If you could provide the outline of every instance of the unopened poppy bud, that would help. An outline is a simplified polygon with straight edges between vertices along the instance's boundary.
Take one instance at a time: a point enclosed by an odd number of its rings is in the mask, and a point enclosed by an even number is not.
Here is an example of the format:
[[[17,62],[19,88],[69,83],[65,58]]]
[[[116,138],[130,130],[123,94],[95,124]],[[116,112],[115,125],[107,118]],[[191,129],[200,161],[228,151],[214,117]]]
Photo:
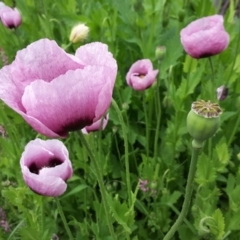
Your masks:
[[[155,55],[158,60],[163,60],[166,54],[166,47],[164,46],[158,46],[155,51]]]
[[[209,101],[200,100],[192,103],[192,107],[187,117],[187,127],[189,134],[193,137],[194,141],[193,142],[193,146],[197,148],[201,148],[203,146],[203,142],[208,139],[212,137],[216,132],[220,124],[220,115],[222,111],[220,107],[217,103],[212,103]]]
[[[228,93],[228,88],[223,85],[221,86],[218,88],[217,88],[216,92],[217,90],[217,99],[221,101],[225,99],[227,97]]]
[[[84,24],[80,23],[82,24],[79,24],[72,28],[72,29],[69,40],[71,41],[69,42],[76,43],[81,42],[87,38],[89,31],[89,27],[88,27]]]

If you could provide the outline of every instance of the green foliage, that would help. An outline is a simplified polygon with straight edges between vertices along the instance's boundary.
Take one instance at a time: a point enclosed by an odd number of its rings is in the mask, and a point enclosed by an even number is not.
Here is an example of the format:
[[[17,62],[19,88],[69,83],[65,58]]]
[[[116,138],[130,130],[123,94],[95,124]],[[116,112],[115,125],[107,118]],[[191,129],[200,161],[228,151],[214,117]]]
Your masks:
[[[198,161],[191,207],[186,218],[173,239],[180,240],[216,239],[235,240],[240,239],[240,226],[239,222],[240,206],[240,149],[239,145],[240,129],[240,83],[239,79],[240,67],[240,21],[236,14],[237,1],[230,1],[228,8],[224,12],[225,27],[230,36],[230,42],[228,48],[220,54],[212,57],[213,72],[207,59],[194,59],[185,53],[181,44],[180,31],[189,23],[198,18],[219,13],[223,10],[220,1],[204,0],[171,0],[167,1],[143,0],[60,0],[56,1],[42,0],[6,0],[5,3],[12,7],[16,4],[22,15],[22,25],[16,29],[7,29],[0,23],[0,49],[4,51],[0,57],[0,68],[5,64],[3,56],[11,63],[20,49],[41,38],[53,39],[70,54],[74,54],[77,48],[83,44],[98,41],[106,43],[118,62],[118,74],[113,95],[120,109],[126,128],[128,152],[124,146],[124,132],[118,115],[112,105],[109,109],[109,120],[107,128],[102,132],[91,133],[85,137],[96,156],[100,169],[106,194],[109,216],[117,239],[148,240],[162,239],[173,224],[181,211],[191,155],[191,140],[186,127],[186,117],[191,107],[192,102],[198,99],[216,99],[216,89],[222,85],[229,87],[229,94],[224,101],[219,102],[223,111],[220,128],[213,138],[206,142]],[[53,198],[38,196],[25,186],[20,169],[19,160],[26,144],[36,137],[44,138],[31,129],[20,116],[1,102],[0,126],[6,130],[0,138],[0,165],[1,171],[0,206],[5,212],[11,229],[8,233],[0,225],[0,239],[16,240],[21,239],[47,240],[53,238],[54,233],[61,239],[69,239]],[[68,225],[75,239],[87,240],[91,239],[112,240],[94,165],[90,159],[86,150],[81,144],[77,133],[71,133],[67,139],[62,139],[69,151],[75,175],[68,182],[68,190],[60,199]],[[154,68],[159,70],[158,79],[150,88],[142,92],[135,91],[126,84],[125,76],[134,61],[145,58],[151,59]],[[91,29],[88,38],[82,43],[69,45],[69,35],[73,26],[80,22],[84,23]],[[166,46],[166,55],[160,63],[154,54],[157,46]],[[130,195],[127,183],[128,173],[130,180]],[[129,160],[129,172],[126,163],[126,155]],[[141,181],[145,181],[145,189],[140,185]]]

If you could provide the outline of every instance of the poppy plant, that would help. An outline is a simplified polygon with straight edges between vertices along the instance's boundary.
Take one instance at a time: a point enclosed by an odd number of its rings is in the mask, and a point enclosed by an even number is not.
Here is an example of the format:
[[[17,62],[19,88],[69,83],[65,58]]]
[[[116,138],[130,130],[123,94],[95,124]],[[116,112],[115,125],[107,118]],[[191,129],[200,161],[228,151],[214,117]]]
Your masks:
[[[48,140],[44,141],[40,139],[35,139],[27,144],[23,153],[21,157],[20,164],[24,180],[31,190],[38,194],[46,196],[51,196],[53,197],[62,195],[66,190],[67,186],[66,181],[68,179],[72,176],[72,166],[68,155],[68,151],[62,142],[56,139],[52,140]]]
[[[229,34],[225,31],[223,23],[224,21],[223,16],[219,15],[214,15],[212,16],[204,17],[195,21],[191,22],[187,27],[181,30],[180,34],[181,38],[181,42],[185,50],[191,57],[196,58],[202,58],[212,56],[218,54],[227,48],[229,41]]]
[[[117,72],[117,65],[115,60],[105,44],[98,42],[87,44],[77,49],[75,56],[68,54],[53,41],[46,39],[42,39],[31,44],[25,49],[18,52],[15,59],[12,64],[3,67],[0,71],[0,98],[10,107],[17,112],[38,132],[49,137],[67,137],[69,131],[79,130],[92,124],[104,116],[111,102],[113,90]]]
[[[148,59],[141,59],[143,60],[139,60],[132,65],[128,72],[126,76],[126,80],[129,86],[130,86],[134,89],[139,91],[144,90],[150,87],[153,83],[154,82],[159,71],[157,70],[153,70],[153,66],[151,61]]]

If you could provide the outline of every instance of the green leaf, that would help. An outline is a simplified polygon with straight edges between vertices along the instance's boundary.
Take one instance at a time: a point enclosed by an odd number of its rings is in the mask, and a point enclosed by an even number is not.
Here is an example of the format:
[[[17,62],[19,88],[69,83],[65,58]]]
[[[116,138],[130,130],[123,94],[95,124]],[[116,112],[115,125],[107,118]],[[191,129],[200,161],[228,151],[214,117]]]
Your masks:
[[[111,198],[111,197],[107,192],[107,198],[110,209],[111,212],[115,220],[123,227],[126,232],[131,233],[131,226],[133,225],[134,221],[134,212],[132,208],[132,207],[129,209],[126,202],[120,203],[120,201],[117,194],[115,197],[116,198]]]
[[[215,221],[213,222],[215,222],[215,226],[210,226],[210,227],[212,234],[216,236],[216,240],[221,240],[225,232],[224,230],[225,228],[224,218],[222,213],[220,209],[217,209],[213,214],[212,216]]]
[[[202,153],[198,161],[197,168],[196,178],[196,182],[201,185],[202,184],[210,183],[211,182],[215,181],[216,177],[216,170],[215,170],[213,161],[206,155],[203,153]]]
[[[222,171],[226,166],[229,162],[230,161],[230,157],[228,147],[226,143],[224,138],[222,138],[215,148],[217,156],[217,161],[215,165],[215,166],[217,170],[218,171]]]
[[[78,186],[66,194],[62,197],[60,198],[63,199],[76,194],[89,187],[89,186],[85,184],[82,184]]]

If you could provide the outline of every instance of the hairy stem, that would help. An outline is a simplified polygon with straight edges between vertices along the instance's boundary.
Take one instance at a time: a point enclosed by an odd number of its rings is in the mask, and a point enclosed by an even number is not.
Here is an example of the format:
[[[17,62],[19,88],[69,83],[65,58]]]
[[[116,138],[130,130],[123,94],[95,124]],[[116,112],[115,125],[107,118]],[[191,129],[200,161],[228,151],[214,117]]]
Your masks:
[[[173,237],[175,233],[181,225],[185,218],[188,212],[190,206],[192,195],[194,182],[195,172],[196,174],[197,163],[198,157],[201,150],[201,148],[194,148],[193,146],[192,151],[192,156],[191,160],[190,165],[187,182],[185,193],[184,201],[182,207],[181,213],[179,215],[177,219],[173,225],[163,239],[164,240],[169,240]]]

